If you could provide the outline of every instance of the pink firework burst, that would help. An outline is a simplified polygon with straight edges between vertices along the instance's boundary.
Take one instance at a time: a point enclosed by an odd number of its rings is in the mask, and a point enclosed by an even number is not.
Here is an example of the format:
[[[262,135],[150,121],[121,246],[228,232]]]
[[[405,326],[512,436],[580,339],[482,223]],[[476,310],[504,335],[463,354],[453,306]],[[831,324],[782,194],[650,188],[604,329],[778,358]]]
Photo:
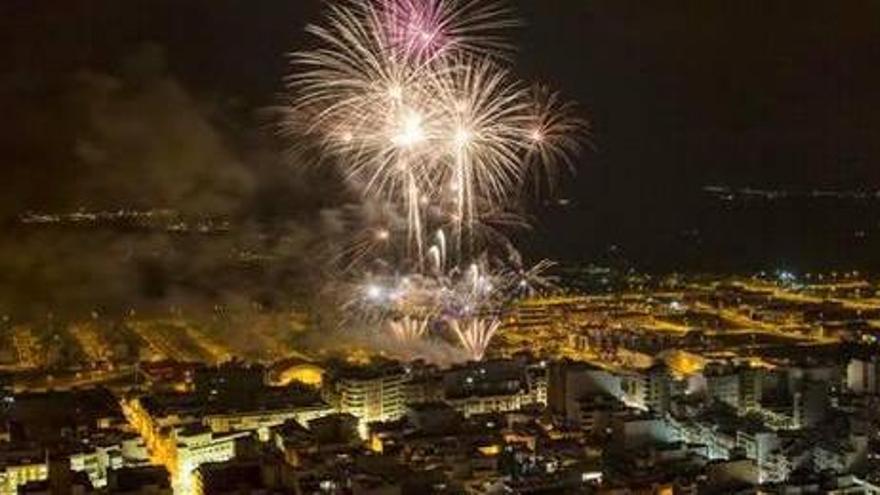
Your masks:
[[[452,51],[462,51],[491,55],[505,53],[509,48],[504,40],[503,31],[517,25],[509,9],[491,0],[380,0],[379,7],[388,42],[400,56],[423,63],[429,62]]]
[[[443,5],[440,0],[384,0],[383,4],[384,24],[390,44],[403,56],[419,59],[431,59],[443,53],[450,43],[450,38],[447,31],[448,27],[444,25],[442,11]]]

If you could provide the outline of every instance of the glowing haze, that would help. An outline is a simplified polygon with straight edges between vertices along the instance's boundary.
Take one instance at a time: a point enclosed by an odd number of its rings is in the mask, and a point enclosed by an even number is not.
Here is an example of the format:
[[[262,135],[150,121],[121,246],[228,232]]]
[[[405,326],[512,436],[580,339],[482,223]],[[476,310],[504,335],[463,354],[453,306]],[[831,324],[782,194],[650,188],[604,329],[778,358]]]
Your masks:
[[[321,155],[339,167],[348,183],[368,201],[386,203],[399,221],[364,227],[367,234],[358,236],[355,259],[387,258],[384,271],[349,264],[334,284],[342,289],[349,308],[358,308],[359,319],[406,342],[441,337],[445,328],[446,337],[461,344],[464,359],[481,359],[498,329],[502,314],[516,298],[550,286],[542,275],[551,264],[545,261],[533,268],[523,267],[519,256],[501,232],[487,227],[487,220],[507,216],[532,176],[552,184],[561,165],[571,165],[579,152],[587,126],[557,94],[540,86],[537,90],[511,76],[506,65],[510,49],[504,34],[518,23],[503,4],[490,0],[344,0],[328,4],[325,22],[309,27],[315,47],[294,54],[289,86],[292,96],[285,129],[320,144]]]

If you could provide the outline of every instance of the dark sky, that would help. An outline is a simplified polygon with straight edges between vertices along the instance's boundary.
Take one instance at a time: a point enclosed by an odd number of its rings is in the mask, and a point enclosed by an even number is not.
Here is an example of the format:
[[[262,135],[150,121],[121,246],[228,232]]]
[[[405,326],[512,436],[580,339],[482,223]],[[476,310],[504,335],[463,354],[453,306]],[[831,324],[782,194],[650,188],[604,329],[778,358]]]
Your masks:
[[[595,151],[585,156],[578,177],[567,186],[575,205],[563,211],[541,211],[535,250],[574,259],[591,259],[615,245],[637,261],[652,265],[661,257],[675,258],[695,235],[707,248],[694,264],[701,267],[785,263],[817,266],[851,258],[848,232],[862,228],[880,238],[876,206],[809,205],[780,211],[766,206],[733,216],[718,212],[699,190],[705,185],[880,190],[880,3],[873,0],[680,0],[647,2],[643,0],[518,0],[517,7],[527,26],[519,32],[518,70],[527,78],[548,82],[579,103],[593,124]],[[321,4],[316,0],[4,0],[0,6],[0,50],[5,68],[0,74],[0,105],[56,88],[56,83],[85,68],[113,72],[137,46],[148,40],[164,47],[171,73],[194,95],[221,99],[246,114],[275,102],[286,67],[284,54],[301,44],[304,24],[318,19]],[[6,187],[54,180],[35,171],[41,164],[16,162],[14,153],[8,166],[15,178]],[[829,233],[827,224],[839,221],[842,215],[855,216],[857,225]],[[6,136],[16,136],[22,121],[0,121]],[[854,249],[855,257],[870,257],[874,244]],[[41,195],[32,193],[24,203],[38,208]],[[40,119],[36,120],[29,132],[40,134]]]

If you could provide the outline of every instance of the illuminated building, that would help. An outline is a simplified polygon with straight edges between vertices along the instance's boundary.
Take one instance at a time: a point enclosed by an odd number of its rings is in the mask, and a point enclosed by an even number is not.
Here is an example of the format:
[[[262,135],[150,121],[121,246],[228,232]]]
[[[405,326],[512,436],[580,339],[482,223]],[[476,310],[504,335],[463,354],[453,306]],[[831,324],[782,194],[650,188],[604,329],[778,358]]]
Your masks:
[[[530,404],[531,399],[530,395],[527,391],[519,390],[514,392],[506,394],[475,393],[469,396],[453,397],[449,397],[445,400],[464,416],[469,417],[475,415],[498,412],[503,412],[516,411],[520,409],[525,405]]]
[[[121,448],[118,444],[107,446],[98,446],[83,452],[74,453],[70,457],[70,470],[76,472],[82,472],[86,473],[93,487],[100,488],[107,486],[108,482],[108,473],[112,470],[122,468],[123,462]]]
[[[408,377],[403,367],[395,362],[382,362],[362,367],[356,367],[345,365],[339,365],[329,373],[324,385],[324,396],[328,403],[341,413],[353,415],[359,419],[362,436],[366,435],[366,425],[370,423],[393,421],[403,416],[405,412],[404,386]]]
[[[788,475],[788,471],[782,464],[783,460],[773,454],[780,445],[780,440],[777,433],[763,428],[741,429],[737,433],[737,446],[744,451],[746,456],[756,463],[759,483],[778,482],[784,481]]]
[[[256,431],[263,440],[267,439],[269,428],[283,424],[287,421],[292,420],[305,424],[311,421],[328,415],[334,412],[333,408],[325,404],[314,404],[310,405],[296,406],[267,410],[232,411],[212,414],[204,418],[203,423],[213,431],[219,433],[243,431]]]
[[[549,365],[545,360],[528,366],[526,370],[528,377],[529,388],[532,394],[531,402],[547,407],[549,400]]]
[[[760,404],[762,390],[760,370],[747,366],[731,366],[720,364],[711,364],[704,369],[703,374],[705,379],[707,396],[710,398],[726,404],[743,413],[757,408]]]
[[[876,395],[880,394],[880,362],[875,355],[870,357],[859,357],[851,360],[847,367],[846,380],[848,389],[856,394],[865,395]]]
[[[37,450],[13,451],[0,452],[0,495],[16,495],[20,486],[35,481],[42,481],[48,479],[49,465],[45,452]]]
[[[290,420],[305,422],[332,413],[332,409],[321,401],[313,391],[296,387],[276,388],[261,387],[245,393],[222,394],[223,400],[208,400],[200,393],[157,394],[150,396],[128,398],[123,401],[123,409],[129,421],[144,439],[154,459],[164,465],[174,477],[176,487],[183,487],[184,493],[192,489],[191,472],[204,462],[219,462],[235,457],[234,441],[256,431],[264,440],[268,440],[269,429]]]
[[[546,385],[546,373],[542,368],[537,368],[538,373],[533,377],[526,366],[516,361],[488,361],[479,363],[474,363],[451,369],[444,373],[444,400],[466,417],[479,414],[515,411],[529,405],[544,405],[538,400],[547,398]]]
[[[672,383],[673,379],[670,372],[666,366],[662,365],[655,365],[644,372],[639,374],[637,398],[635,400],[636,404],[662,415],[669,411],[671,396]]]
[[[581,410],[579,403],[583,398],[595,395],[606,395],[616,398],[622,397],[621,378],[602,368],[586,363],[564,361],[550,365],[549,380],[549,406],[554,413],[562,415],[569,421],[576,424],[581,422]]]
[[[247,437],[248,433],[214,434],[208,428],[190,427],[174,431],[173,438],[176,447],[167,462],[176,463],[175,470],[175,491],[188,494],[194,492],[193,472],[203,464],[228,461],[234,458],[236,454],[236,440]]]
[[[304,424],[313,419],[332,413],[333,409],[322,401],[314,390],[297,387],[261,387],[240,395],[228,395],[222,400],[206,400],[201,394],[191,393],[156,394],[124,401],[129,419],[150,444],[163,428],[194,424],[199,424],[209,427],[214,433],[222,433],[242,431],[257,431],[265,438],[268,434],[268,429],[290,420],[295,420]]]

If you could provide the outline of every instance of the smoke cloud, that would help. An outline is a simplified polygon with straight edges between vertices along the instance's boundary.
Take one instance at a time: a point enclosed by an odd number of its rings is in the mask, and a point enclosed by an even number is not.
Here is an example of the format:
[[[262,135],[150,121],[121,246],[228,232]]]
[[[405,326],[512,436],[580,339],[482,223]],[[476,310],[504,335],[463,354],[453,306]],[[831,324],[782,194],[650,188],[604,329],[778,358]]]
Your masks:
[[[6,85],[4,97],[10,101],[7,117],[22,123],[0,139],[6,170],[6,183],[0,202],[0,314],[22,319],[52,313],[76,316],[83,313],[118,314],[180,306],[209,308],[231,301],[268,307],[302,303],[301,296],[309,293],[315,264],[309,261],[321,239],[321,210],[335,207],[320,177],[308,177],[282,151],[269,125],[219,97],[192,94],[167,70],[161,48],[148,45],[124,60],[115,71],[78,70],[59,78],[19,77]]]

